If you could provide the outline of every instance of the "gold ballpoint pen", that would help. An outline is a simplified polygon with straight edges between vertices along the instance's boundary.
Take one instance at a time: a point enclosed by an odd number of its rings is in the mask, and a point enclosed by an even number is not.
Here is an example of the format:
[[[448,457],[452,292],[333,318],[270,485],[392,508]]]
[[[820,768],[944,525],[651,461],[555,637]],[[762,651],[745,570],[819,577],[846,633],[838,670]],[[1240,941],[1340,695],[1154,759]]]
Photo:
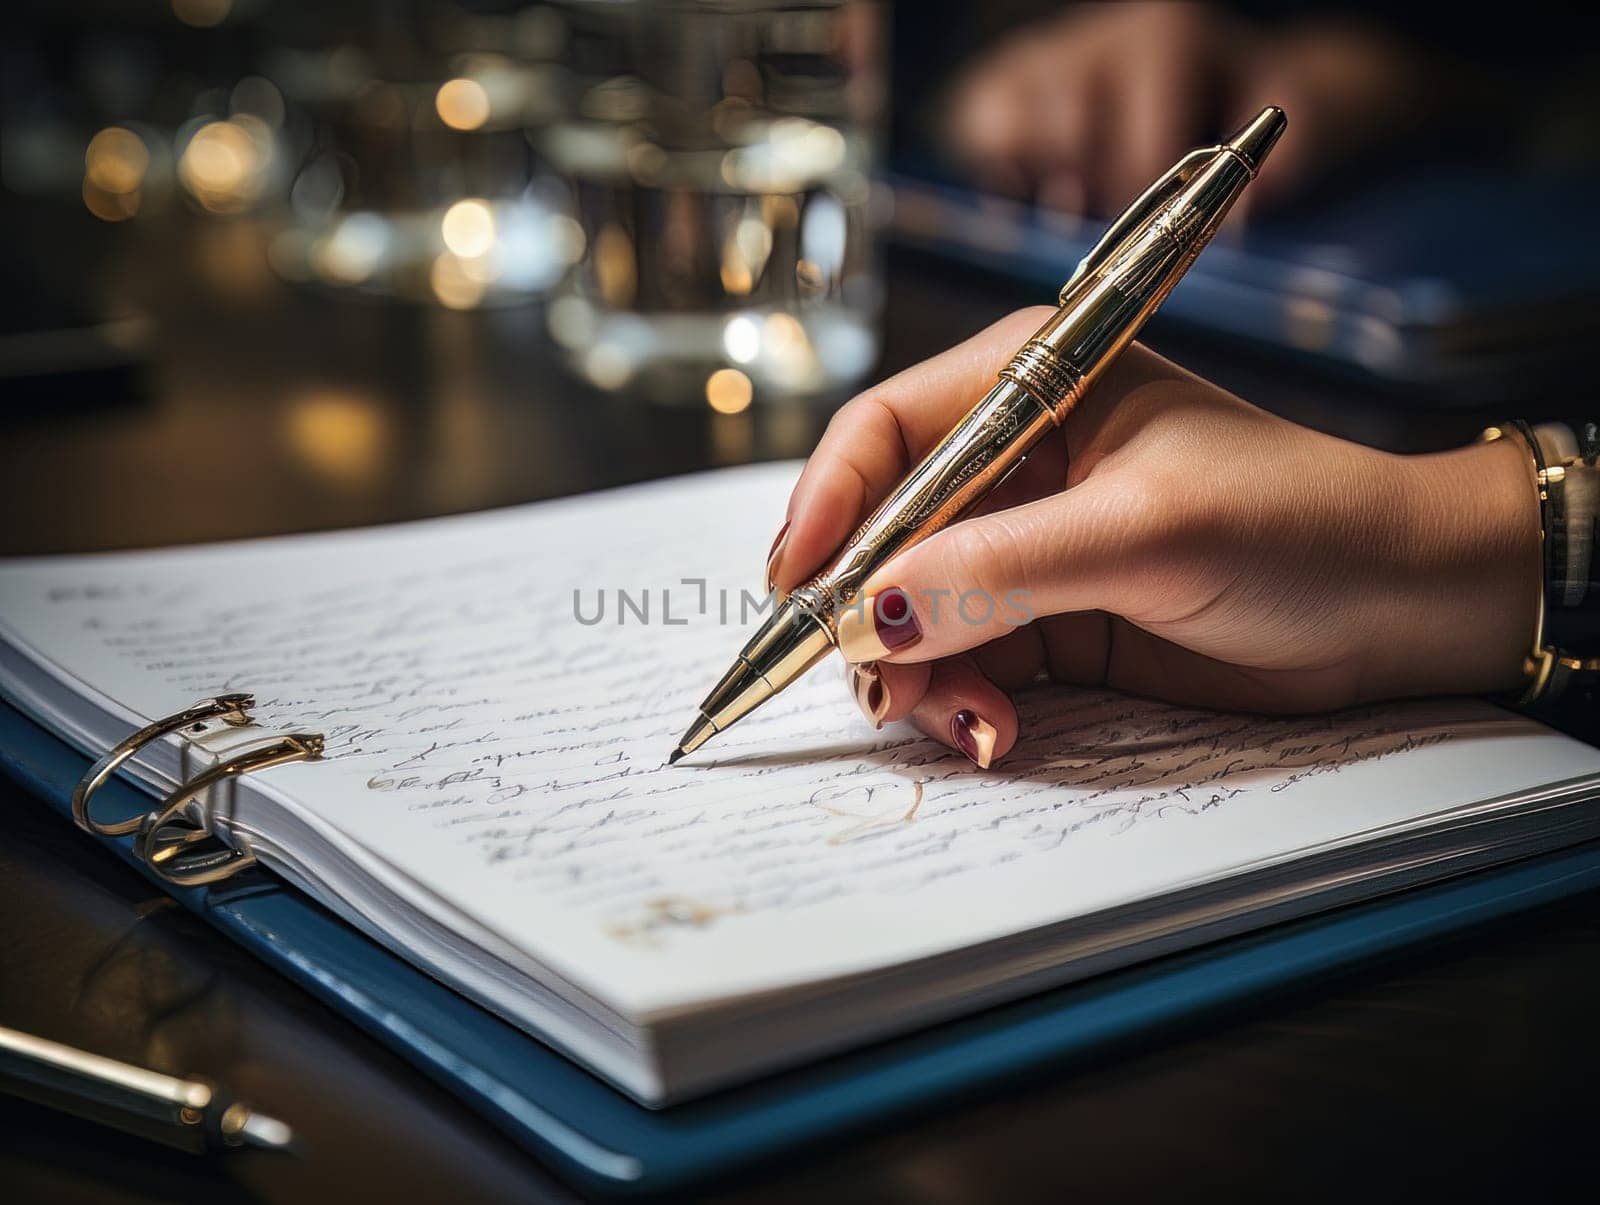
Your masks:
[[[838,618],[878,566],[956,520],[997,486],[1047,433],[1057,428],[1158,307],[1209,241],[1287,124],[1282,110],[1267,106],[1223,145],[1191,151],[1144,193],[1105,233],[1060,291],[1058,308],[1000,372],[998,381],[856,531],[825,570],[790,593],[743,648],[733,666],[714,687],[669,760],[675,763],[785,688],[836,646]]]

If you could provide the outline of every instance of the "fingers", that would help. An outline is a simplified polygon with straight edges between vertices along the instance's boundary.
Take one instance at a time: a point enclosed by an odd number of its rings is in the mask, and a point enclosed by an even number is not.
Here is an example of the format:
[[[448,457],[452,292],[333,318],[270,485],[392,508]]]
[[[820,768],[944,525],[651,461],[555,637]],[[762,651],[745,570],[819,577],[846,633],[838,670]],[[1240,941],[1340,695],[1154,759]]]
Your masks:
[[[840,612],[837,629],[841,651],[850,662],[877,660],[906,664],[937,659],[1009,637],[1038,617],[1098,609],[1158,619],[1174,591],[1150,586],[1183,547],[1174,527],[1185,522],[1192,491],[1174,489],[1164,476],[1126,455],[1128,442],[1142,438],[1150,423],[1172,409],[1181,412],[1182,422],[1167,422],[1187,440],[1207,414],[1221,407],[1247,407],[1137,344],[1118,359],[1074,413],[1065,433],[1072,446],[1071,489],[1063,491],[1065,473],[1047,488],[1047,477],[1032,477],[1036,466],[1058,471],[1062,464],[1024,465],[1034,494],[1019,497],[1002,488],[988,501],[1002,505],[952,525],[880,567],[866,583],[863,594]],[[1143,459],[1168,464],[1171,454],[1162,448]]]
[[[932,665],[903,666],[866,664],[847,667],[847,682],[869,723],[880,729],[884,723],[907,718],[926,735],[958,751],[980,769],[988,769],[1014,746],[1018,732],[1017,714],[1010,698],[969,659],[961,658]]]
[[[1009,697],[981,673],[971,661],[963,658],[935,664],[927,689],[910,716],[911,722],[928,736],[958,751],[980,769],[987,769],[1010,752],[1018,736],[1017,712]]]
[[[1158,529],[1137,479],[1110,473],[1068,491],[1011,509],[975,517],[953,525],[893,559],[870,578],[862,596],[840,611],[837,621],[838,646],[848,661],[920,662],[941,659],[1010,636],[1039,617],[1084,610],[1139,611],[1151,602],[1138,597],[1146,570],[1157,558],[1145,555]]]
[[[902,372],[851,401],[834,417],[790,497],[787,532],[781,532],[768,561],[768,587],[788,592],[815,572],[916,462],[994,385],[998,372],[1050,312],[1045,306],[1015,312],[953,349]]]
[[[1054,168],[1069,168],[1082,162],[1090,126],[1090,106],[1084,104],[1093,72],[1083,69],[1094,63],[1093,49],[1062,23],[1031,26],[988,54],[955,89],[949,109],[948,128],[952,147],[988,189],[1022,197]]]
[[[1065,212],[1083,215],[1091,202],[1092,169],[1099,159],[1100,141],[1097,101],[1102,89],[1103,66],[1095,59],[1077,53],[1038,63],[1033,76],[1027,126],[1021,140],[1023,158],[1038,203]]]
[[[1060,18],[1032,26],[988,55],[955,92],[948,122],[952,145],[986,186],[1017,194],[1032,193],[1041,204],[1074,212],[1114,212],[1147,187],[1210,124],[1212,103],[1233,71],[1229,50],[1249,28],[1212,9],[1192,4],[1129,4],[1079,6]]]
[[[1106,609],[1144,621],[1169,620],[1202,598],[1212,579],[1197,571],[1196,543],[1184,534],[1205,521],[1206,490],[1172,467],[1205,431],[1235,411],[1258,413],[1137,345],[1111,367],[1067,423],[1072,488],[1065,490],[1064,443],[1055,443],[1057,478],[1033,477],[1034,467],[1050,468],[1048,455],[1024,468],[1034,493],[1018,497],[1004,487],[987,501],[997,505],[940,531],[879,568],[837,618],[838,644],[848,661],[910,664],[934,660],[1010,637],[1038,617]],[[836,498],[834,523],[813,525],[824,559],[860,517]],[[795,510],[790,539],[807,512]],[[796,565],[781,571],[799,581]]]
[[[966,161],[986,190],[1020,197],[1028,187],[1023,163],[1027,129],[1027,93],[1020,75],[1005,68],[1004,62],[994,62],[971,75],[955,93],[950,108],[949,130],[955,151]]]
[[[866,720],[876,728],[907,718],[923,700],[932,679],[932,666],[922,662],[899,664],[886,661],[869,661],[854,665],[845,662],[845,682]],[[1046,643],[1037,626],[1029,625],[977,650],[971,659],[981,674],[1003,692],[1016,691],[1035,683],[1046,666]]]
[[[876,728],[907,718],[921,700],[927,689],[931,673],[930,667],[925,664],[896,665],[869,661],[856,665],[845,663],[846,684],[867,722]]]
[[[1096,101],[1107,66],[1099,50],[1100,37],[1077,37],[1069,20],[1056,29],[1039,29],[996,52],[987,63],[971,74],[955,95],[949,124],[953,145],[985,188],[1020,197],[1031,192],[1042,205],[1082,214],[1088,201],[1085,178],[1099,162],[1100,126]]]
[[[953,349],[905,370],[852,400],[834,417],[791,494],[786,517],[772,545],[765,572],[768,588],[789,591],[818,570],[876,505],[994,384],[1001,368],[1053,311],[1043,306],[1016,311]],[[1094,438],[1116,400],[1158,379],[1201,384],[1196,377],[1140,345],[1130,347],[1079,407],[1067,432],[1074,443],[1074,471],[1079,477],[1096,457],[1082,458],[1077,451]],[[1065,448],[1047,445],[1035,451],[986,503],[989,508],[1011,506],[1058,487],[1065,481]]]
[[[1125,46],[1116,71],[1108,76],[1109,97],[1105,110],[1109,130],[1099,168],[1101,187],[1097,194],[1100,209],[1113,213],[1127,206],[1197,140],[1196,116],[1204,114],[1210,64],[1200,50],[1206,35],[1201,14],[1181,8],[1170,11],[1167,20],[1153,24],[1150,38],[1143,44]]]

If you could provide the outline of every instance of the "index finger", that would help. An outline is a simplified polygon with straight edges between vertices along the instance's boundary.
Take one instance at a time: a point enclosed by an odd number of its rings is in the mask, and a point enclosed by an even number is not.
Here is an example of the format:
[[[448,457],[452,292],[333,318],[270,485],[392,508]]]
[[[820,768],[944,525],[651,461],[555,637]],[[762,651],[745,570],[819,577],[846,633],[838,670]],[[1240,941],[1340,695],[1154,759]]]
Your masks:
[[[786,593],[805,580],[844,542],[863,518],[996,382],[997,375],[1024,341],[1052,311],[1047,307],[1033,307],[1010,314],[956,347],[907,369],[849,401],[833,418],[792,492],[787,511],[786,531],[769,564],[769,585]]]

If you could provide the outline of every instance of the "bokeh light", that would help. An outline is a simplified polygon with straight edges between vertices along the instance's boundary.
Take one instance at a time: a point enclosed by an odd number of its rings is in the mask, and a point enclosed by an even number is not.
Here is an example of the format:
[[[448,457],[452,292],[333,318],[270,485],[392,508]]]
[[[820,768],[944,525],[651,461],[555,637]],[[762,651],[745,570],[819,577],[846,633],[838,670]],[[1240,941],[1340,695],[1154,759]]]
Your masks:
[[[444,214],[441,224],[441,234],[446,247],[457,256],[470,258],[485,255],[493,248],[495,240],[495,223],[493,214],[488,204],[481,199],[465,199],[452,204]]]
[[[273,128],[282,126],[286,117],[286,106],[282,93],[273,82],[261,76],[247,76],[236,84],[230,96],[230,111],[236,115],[245,114],[255,116]]]
[[[724,245],[720,275],[725,290],[732,295],[745,295],[752,291],[765,268],[772,249],[772,230],[758,215],[750,213],[735,224]]]
[[[310,267],[322,278],[334,284],[347,285],[361,284],[373,276],[390,250],[392,235],[389,224],[381,215],[370,212],[355,212],[341,219],[327,235],[313,244],[310,253]]]
[[[247,208],[261,196],[265,183],[265,170],[270,153],[270,129],[258,118],[242,115],[232,120],[206,123],[197,130],[184,148],[178,164],[178,176],[183,185],[202,207],[213,213],[235,213]]]
[[[761,345],[761,332],[751,317],[739,315],[730,319],[725,325],[723,338],[724,348],[729,358],[740,364],[747,364],[753,361],[759,353]]]
[[[590,381],[602,389],[613,390],[622,388],[632,378],[634,362],[622,346],[614,342],[600,341],[589,349],[582,362],[583,371]]]
[[[103,191],[118,194],[132,193],[141,187],[150,161],[149,152],[139,135],[123,127],[109,127],[98,132],[89,142],[85,155],[85,175],[88,182]]]
[[[463,310],[475,308],[483,300],[488,283],[470,269],[471,261],[447,252],[436,257],[430,270],[430,287],[440,303],[451,309]]]
[[[233,0],[171,0],[172,11],[179,21],[186,25],[197,28],[212,28],[226,20],[233,7]]]
[[[478,129],[487,122],[491,114],[490,98],[484,87],[475,80],[463,78],[450,79],[438,89],[435,99],[436,110],[441,120],[450,128],[465,131]]]
[[[609,223],[600,229],[594,241],[593,264],[596,285],[601,298],[607,305],[620,309],[631,306],[635,297],[637,285],[635,250],[632,239],[620,225]]]
[[[95,217],[105,221],[116,222],[135,216],[141,204],[141,193],[137,190],[125,193],[111,193],[95,187],[86,177],[81,194],[86,207]]]
[[[85,151],[82,196],[86,208],[100,220],[115,222],[132,217],[140,210],[142,189],[150,165],[150,155],[144,142],[137,134],[123,127],[109,127],[98,132],[90,141]]]
[[[711,408],[720,414],[737,414],[748,408],[753,398],[753,387],[749,377],[737,369],[725,368],[713,372],[707,380],[706,399]]]
[[[362,394],[340,390],[314,390],[292,400],[285,411],[286,438],[297,456],[320,476],[336,484],[358,489],[380,478],[389,459],[390,429],[385,409],[378,401]]]

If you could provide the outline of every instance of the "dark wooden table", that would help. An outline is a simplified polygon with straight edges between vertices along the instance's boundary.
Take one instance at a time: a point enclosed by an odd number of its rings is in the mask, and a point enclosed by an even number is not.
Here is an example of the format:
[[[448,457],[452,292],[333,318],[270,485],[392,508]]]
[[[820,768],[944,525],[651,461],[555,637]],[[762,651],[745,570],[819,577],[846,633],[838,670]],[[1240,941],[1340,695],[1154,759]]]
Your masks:
[[[7,387],[0,395],[0,553],[9,555],[128,547],[380,522],[499,505],[738,461],[804,455],[827,417],[820,407],[763,407],[741,416],[639,405],[584,389],[562,375],[537,338],[532,308],[468,315],[291,291],[267,271],[258,230],[243,222],[108,230],[55,210],[10,214],[46,279],[151,316],[150,338],[136,369]],[[1086,1065],[1052,1068],[992,1099],[950,1100],[942,1111],[726,1185],[725,1200],[1049,1200],[1168,1197],[1316,1198],[1592,1194],[1600,1044],[1600,896],[1590,896],[1119,1051]],[[213,1077],[294,1126],[305,1142],[300,1154],[189,1157],[0,1097],[0,1199],[67,1201],[543,1200],[569,1196],[532,1158],[395,1056],[214,933],[13,786],[0,780],[0,1022],[158,1069]],[[1339,433],[1406,450],[1460,443],[1492,415],[1420,412],[1368,388],[1157,328],[1156,345],[1261,404]],[[885,370],[906,366],[1033,297],[901,254],[890,256]],[[1508,399],[1508,408],[1537,416],[1550,408],[1535,399]]]

